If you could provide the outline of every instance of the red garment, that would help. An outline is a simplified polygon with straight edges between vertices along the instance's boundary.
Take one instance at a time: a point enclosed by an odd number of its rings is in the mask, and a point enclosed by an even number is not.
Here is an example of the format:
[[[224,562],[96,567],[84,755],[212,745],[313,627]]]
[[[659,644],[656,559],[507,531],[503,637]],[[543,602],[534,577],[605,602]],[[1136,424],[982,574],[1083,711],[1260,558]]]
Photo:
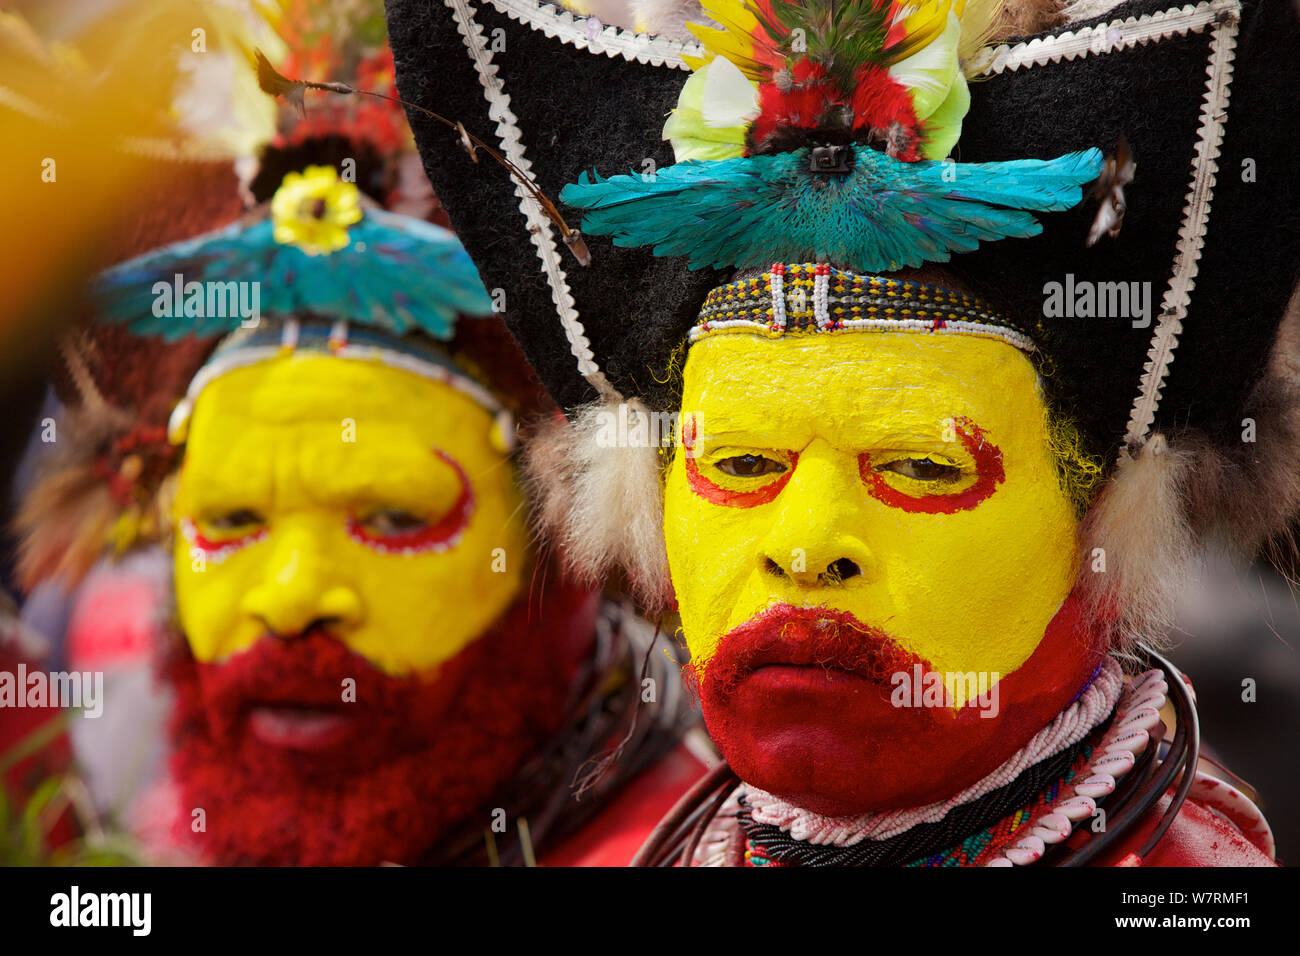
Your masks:
[[[626,866],[659,822],[704,772],[706,767],[683,743],[635,777],[594,819],[552,851],[542,854],[541,865],[555,867],[580,866]]]
[[[1143,817],[1120,845],[1100,856],[1098,866],[1131,866],[1262,867],[1278,865],[1266,848],[1269,844],[1256,834],[1247,832],[1219,808],[1188,798],[1181,807],[1176,818],[1154,849],[1140,861],[1134,853],[1153,831],[1169,804],[1171,797],[1167,794]]]

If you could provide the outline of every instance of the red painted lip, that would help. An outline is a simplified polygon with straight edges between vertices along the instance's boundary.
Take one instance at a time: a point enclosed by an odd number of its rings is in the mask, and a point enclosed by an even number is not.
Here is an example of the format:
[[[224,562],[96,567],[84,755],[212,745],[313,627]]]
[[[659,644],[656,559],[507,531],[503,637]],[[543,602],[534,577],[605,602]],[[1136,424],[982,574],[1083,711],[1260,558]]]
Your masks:
[[[335,710],[277,704],[261,704],[250,707],[247,716],[247,726],[252,735],[263,744],[279,748],[310,752],[318,752],[331,749],[346,741],[351,735],[355,722],[353,717]]]
[[[741,678],[746,687],[775,694],[785,691],[806,693],[854,696],[865,692],[878,693],[884,683],[876,679],[833,666],[796,664],[762,664]]]
[[[925,671],[930,669],[928,662],[904,648],[882,630],[867,625],[848,612],[816,607],[797,607],[787,604],[776,604],[727,633],[721,641],[717,653],[705,668],[704,682],[724,694],[740,682],[766,671],[763,681],[789,686],[793,681],[812,690],[829,690],[837,674],[888,686],[894,673],[908,671],[918,662]]]

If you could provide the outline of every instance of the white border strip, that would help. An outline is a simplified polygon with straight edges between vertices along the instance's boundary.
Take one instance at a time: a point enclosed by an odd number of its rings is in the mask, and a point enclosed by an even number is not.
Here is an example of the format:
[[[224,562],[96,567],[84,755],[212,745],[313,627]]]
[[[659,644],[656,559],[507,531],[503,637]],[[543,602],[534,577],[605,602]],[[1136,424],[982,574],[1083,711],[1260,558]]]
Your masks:
[[[682,56],[704,57],[706,52],[701,44],[681,42],[661,36],[624,30],[614,26],[606,26],[594,35],[590,32],[593,25],[602,25],[598,19],[581,17],[539,0],[486,0],[498,12],[569,45],[592,52],[652,65],[691,71]]]
[[[1162,300],[1161,313],[1153,335],[1138,394],[1132,409],[1126,434],[1126,441],[1144,441],[1148,435],[1161,399],[1162,391],[1179,339],[1197,274],[1207,228],[1228,106],[1239,18],[1235,14],[1220,21],[1212,30],[1210,61],[1206,70],[1208,77],[1190,183],[1181,223],[1171,279]],[[1234,11],[1241,9],[1233,0]]]
[[[1206,0],[1201,3],[1106,23],[1045,37],[1038,37],[1011,47],[1005,44],[995,47],[986,47],[972,58],[972,66],[984,77],[1004,72],[1093,55],[1105,54],[1192,32],[1201,32],[1207,25],[1229,18],[1236,20],[1240,17],[1240,0]]]
[[[746,319],[711,321],[707,327],[697,326],[690,329],[687,340],[692,343],[704,338],[732,330],[768,338],[780,338],[784,336],[834,334],[842,332],[889,332],[964,335],[999,339],[1026,353],[1036,352],[1036,346],[1027,336],[1010,328],[973,322],[949,320],[937,328],[929,320],[907,319],[861,319],[845,320],[834,328],[806,328],[790,331],[782,324],[774,328],[768,324]]]
[[[551,225],[538,203],[520,184],[516,184],[515,193],[520,199],[519,210],[525,216],[531,236],[552,292],[552,298],[580,373],[604,398],[622,399],[608,381],[596,362],[560,262],[560,255],[551,231]],[[464,0],[443,0],[455,18],[467,51],[479,76],[489,108],[489,116],[496,120],[496,131],[503,152],[511,162],[525,174],[531,175],[531,161],[525,156],[521,133],[491,55],[485,44],[481,26],[475,21],[473,8]]]
[[[1208,221],[1228,105],[1236,41],[1241,9],[1240,0],[1206,0],[1200,3],[1034,39],[1014,46],[987,47],[974,58],[982,77],[1094,55],[1102,55],[1211,28],[1210,54],[1206,69],[1207,79],[1196,148],[1171,272],[1126,431],[1126,442],[1145,441],[1152,426],[1195,282]]]

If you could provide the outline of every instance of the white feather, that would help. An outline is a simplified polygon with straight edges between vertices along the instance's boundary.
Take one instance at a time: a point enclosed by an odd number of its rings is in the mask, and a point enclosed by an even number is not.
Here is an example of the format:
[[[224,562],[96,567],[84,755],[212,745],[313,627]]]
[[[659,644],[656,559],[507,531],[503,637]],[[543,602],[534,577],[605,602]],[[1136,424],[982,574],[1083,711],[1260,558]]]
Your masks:
[[[729,60],[724,57],[715,57],[707,66],[701,106],[701,112],[705,125],[711,128],[724,129],[746,125],[760,114],[758,91],[749,79]]]

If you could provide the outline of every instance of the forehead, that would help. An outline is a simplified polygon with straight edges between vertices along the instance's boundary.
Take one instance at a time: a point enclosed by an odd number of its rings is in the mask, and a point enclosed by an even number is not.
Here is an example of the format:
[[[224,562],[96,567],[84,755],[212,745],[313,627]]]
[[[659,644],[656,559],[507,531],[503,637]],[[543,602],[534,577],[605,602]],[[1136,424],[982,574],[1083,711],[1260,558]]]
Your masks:
[[[291,425],[315,422],[337,423],[343,418],[436,423],[467,419],[487,422],[491,418],[477,403],[451,386],[375,361],[291,353],[230,371],[210,383],[197,398],[194,417],[196,428],[221,419],[237,418],[248,424]]]
[[[700,340],[690,349],[684,372],[683,412],[701,414],[705,434],[760,430],[870,441],[898,430],[929,432],[942,429],[944,421],[956,416],[971,418],[986,429],[1011,430],[1017,421],[1041,422],[1042,402],[1033,365],[1021,351],[998,339],[972,336],[856,331],[786,336],[772,339],[747,334],[722,334]]]
[[[492,417],[478,403],[451,386],[376,362],[323,356],[288,355],[230,371],[212,382],[198,395],[187,441],[183,465],[190,483],[199,479],[234,483],[254,480],[253,473],[272,467],[272,461],[291,456],[300,463],[299,471],[330,481],[329,476],[371,480],[380,472],[403,473],[432,461],[432,448],[442,449],[454,457],[488,455]]]

